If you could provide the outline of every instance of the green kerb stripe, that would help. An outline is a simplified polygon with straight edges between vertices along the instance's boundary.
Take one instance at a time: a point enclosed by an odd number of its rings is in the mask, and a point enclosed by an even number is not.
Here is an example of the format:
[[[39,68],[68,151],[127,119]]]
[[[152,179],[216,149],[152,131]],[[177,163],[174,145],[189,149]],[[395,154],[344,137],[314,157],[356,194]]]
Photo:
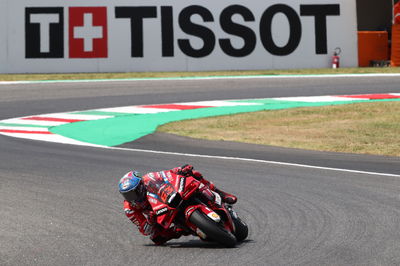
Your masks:
[[[351,104],[362,102],[366,103],[373,102],[400,101],[400,99],[374,100],[364,100],[332,102],[295,102],[270,99],[262,99],[260,100],[248,100],[239,102],[254,102],[263,103],[259,105],[229,106],[222,107],[194,109],[175,112],[169,112],[154,114],[124,114],[118,113],[115,117],[104,119],[75,123],[71,123],[49,128],[52,133],[84,142],[107,146],[116,146],[142,137],[152,133],[161,125],[170,122],[208,117],[260,111],[265,110],[278,110],[291,108]],[[108,113],[97,111],[81,112],[83,114],[95,114],[99,115]]]

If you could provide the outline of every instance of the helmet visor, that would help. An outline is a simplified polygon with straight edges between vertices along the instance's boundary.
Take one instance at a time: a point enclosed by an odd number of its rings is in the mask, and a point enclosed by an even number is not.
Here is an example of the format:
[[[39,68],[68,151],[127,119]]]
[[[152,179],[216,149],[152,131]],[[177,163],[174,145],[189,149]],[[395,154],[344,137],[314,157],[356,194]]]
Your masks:
[[[131,202],[138,201],[142,201],[144,197],[144,187],[142,183],[138,183],[140,184],[134,189],[130,191],[123,193],[124,198],[128,201]]]

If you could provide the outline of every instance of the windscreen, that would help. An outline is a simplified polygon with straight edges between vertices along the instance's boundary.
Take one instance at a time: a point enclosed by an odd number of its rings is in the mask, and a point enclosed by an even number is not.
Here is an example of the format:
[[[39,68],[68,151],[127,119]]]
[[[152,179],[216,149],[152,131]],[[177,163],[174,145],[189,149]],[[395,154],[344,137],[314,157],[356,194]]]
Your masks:
[[[176,194],[176,192],[174,188],[170,182],[165,178],[151,178],[148,184],[148,192],[152,193],[158,196],[161,201],[167,204],[169,204],[170,199],[172,199],[171,197]]]

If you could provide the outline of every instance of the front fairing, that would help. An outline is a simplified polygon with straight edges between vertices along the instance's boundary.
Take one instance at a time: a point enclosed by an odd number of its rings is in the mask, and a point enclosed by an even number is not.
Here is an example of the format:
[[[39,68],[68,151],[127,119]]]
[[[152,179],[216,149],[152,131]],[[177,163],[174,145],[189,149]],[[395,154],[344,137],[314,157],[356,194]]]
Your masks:
[[[222,219],[216,223],[222,223],[224,227],[228,230],[232,232],[235,230],[233,221],[231,215],[228,210],[225,204],[222,200],[219,194],[215,192],[208,188],[204,189],[204,187],[201,191],[200,196],[201,204],[194,206],[190,206],[186,209],[185,214],[186,221],[192,229],[194,228],[189,219],[191,215],[196,209],[200,209],[200,211],[207,215],[212,220],[215,214]]]
[[[188,200],[198,189],[201,184],[199,181],[192,177],[186,177],[179,175],[174,174],[170,172],[166,171],[167,172],[161,172],[154,174],[145,177],[145,183],[148,193],[158,200],[172,207],[176,207],[177,202],[173,205],[173,201],[178,201],[178,199]]]
[[[156,215],[158,224],[165,228],[169,228],[172,223],[176,223],[175,218],[183,222],[185,221],[183,212],[186,207],[190,204],[192,196],[197,193],[201,183],[193,177],[185,177],[166,171],[164,172],[159,172],[155,173],[150,176],[146,176],[144,177],[147,190],[147,198]],[[176,217],[182,208],[182,218]]]

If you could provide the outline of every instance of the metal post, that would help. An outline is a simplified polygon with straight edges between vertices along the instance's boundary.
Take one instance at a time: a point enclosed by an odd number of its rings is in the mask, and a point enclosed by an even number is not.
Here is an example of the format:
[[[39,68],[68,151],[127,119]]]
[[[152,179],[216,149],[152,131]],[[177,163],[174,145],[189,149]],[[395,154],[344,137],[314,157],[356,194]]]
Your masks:
[[[394,0],[392,0],[392,24],[394,24]]]

